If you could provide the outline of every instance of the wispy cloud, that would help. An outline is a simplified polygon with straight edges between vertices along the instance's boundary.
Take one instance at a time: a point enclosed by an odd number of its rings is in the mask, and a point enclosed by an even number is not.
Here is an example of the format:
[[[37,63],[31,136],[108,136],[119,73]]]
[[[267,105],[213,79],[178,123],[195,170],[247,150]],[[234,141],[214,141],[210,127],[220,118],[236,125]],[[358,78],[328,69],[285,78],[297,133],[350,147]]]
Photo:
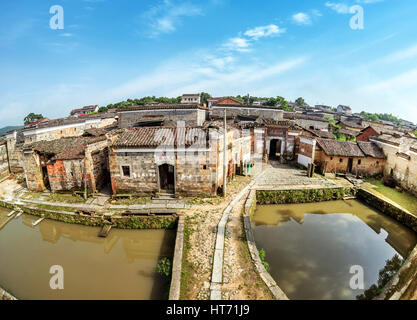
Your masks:
[[[326,1],[325,6],[330,8],[340,14],[347,14],[349,13],[349,9],[350,7],[345,3],[339,3],[327,2]]]
[[[252,49],[248,48],[252,45],[248,39],[240,37],[233,37],[235,38],[230,38],[227,42],[223,44],[223,48],[227,49],[228,50],[242,52],[248,52]]]
[[[278,27],[277,25],[271,24],[270,25],[264,26],[259,26],[252,29],[247,30],[244,34],[244,35],[253,39],[256,40],[263,37],[267,37],[278,34],[285,33],[286,30]]]
[[[312,23],[311,18],[308,14],[301,12],[297,13],[292,16],[292,21],[295,23],[299,25],[309,25]]]
[[[184,17],[190,17],[200,15],[202,15],[202,9],[190,2],[181,2],[169,0],[165,0],[157,6],[152,7],[142,15],[146,21],[147,25],[147,32],[148,36],[152,37],[156,37],[162,34],[166,34],[171,33],[176,31],[178,26],[180,25]]]
[[[227,42],[222,45],[222,48],[230,51],[245,52],[250,52],[253,44],[260,39],[275,36],[286,32],[286,29],[281,28],[274,24],[264,26],[260,26],[249,29],[242,34],[240,33],[238,37],[229,38]]]
[[[417,44],[416,44],[412,46],[395,52],[387,56],[381,60],[381,62],[388,63],[397,62],[406,60],[417,57]]]
[[[354,3],[349,4],[346,2],[336,2],[326,1],[325,6],[330,8],[340,14],[346,14],[350,13],[350,7],[354,4],[373,4],[385,1],[383,0],[355,0]]]

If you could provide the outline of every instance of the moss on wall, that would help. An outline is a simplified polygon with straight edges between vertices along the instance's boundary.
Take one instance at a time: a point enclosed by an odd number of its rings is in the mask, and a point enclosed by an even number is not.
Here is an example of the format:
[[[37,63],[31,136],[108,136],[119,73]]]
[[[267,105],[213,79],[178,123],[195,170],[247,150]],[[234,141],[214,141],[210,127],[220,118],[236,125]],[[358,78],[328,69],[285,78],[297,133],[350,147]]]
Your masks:
[[[325,201],[340,200],[348,196],[354,196],[357,190],[350,188],[332,188],[330,189],[314,189],[292,190],[257,190],[256,195],[256,202],[263,205],[276,204],[308,203]]]
[[[24,213],[36,216],[63,222],[67,223],[78,224],[87,226],[100,227],[111,223],[114,227],[122,229],[172,229],[176,227],[178,219],[178,215],[150,216],[132,216],[122,217],[114,216],[110,217],[100,216],[96,217],[84,216],[67,212],[63,212],[20,205],[14,205],[4,201],[0,201],[0,206],[13,210],[20,208]]]
[[[139,216],[117,217],[112,217],[111,221],[114,226],[121,229],[173,229],[177,226],[178,216],[176,215],[170,215],[168,216]]]
[[[415,214],[407,212],[406,210],[389,202],[388,202],[374,194],[364,189],[360,189],[357,194],[357,197],[364,202],[396,220],[406,226],[417,232],[417,217]]]

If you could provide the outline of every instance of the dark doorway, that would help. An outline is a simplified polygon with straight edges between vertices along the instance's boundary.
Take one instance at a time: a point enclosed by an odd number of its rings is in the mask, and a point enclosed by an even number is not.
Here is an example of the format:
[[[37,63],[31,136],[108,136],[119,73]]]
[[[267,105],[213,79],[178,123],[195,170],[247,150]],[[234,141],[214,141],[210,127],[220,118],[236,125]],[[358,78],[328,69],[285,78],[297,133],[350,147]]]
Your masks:
[[[174,191],[175,179],[175,177],[174,166],[168,164],[164,164],[159,166],[160,190],[170,191]]]
[[[353,158],[349,158],[348,163],[348,172],[351,173],[352,173],[353,167]]]
[[[49,176],[48,175],[47,168],[46,166],[42,166],[42,171],[43,181],[45,188],[49,190],[50,188]]]
[[[270,141],[270,146],[269,159],[272,160],[279,160],[281,156],[281,141],[282,140],[274,139]]]

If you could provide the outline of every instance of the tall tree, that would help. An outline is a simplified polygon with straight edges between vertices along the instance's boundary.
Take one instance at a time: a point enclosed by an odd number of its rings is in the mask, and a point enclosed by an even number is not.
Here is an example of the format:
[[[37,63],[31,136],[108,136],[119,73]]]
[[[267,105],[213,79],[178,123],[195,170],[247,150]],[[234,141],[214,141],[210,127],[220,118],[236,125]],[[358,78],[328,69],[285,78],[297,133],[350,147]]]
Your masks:
[[[203,92],[201,94],[201,102],[202,104],[206,104],[207,106],[208,102],[208,99],[212,97],[209,93]]]
[[[44,118],[42,114],[29,113],[24,119],[24,124],[27,124],[32,122],[37,121]]]
[[[302,107],[306,105],[305,100],[301,97],[299,97],[299,98],[295,100],[296,105],[300,107]]]

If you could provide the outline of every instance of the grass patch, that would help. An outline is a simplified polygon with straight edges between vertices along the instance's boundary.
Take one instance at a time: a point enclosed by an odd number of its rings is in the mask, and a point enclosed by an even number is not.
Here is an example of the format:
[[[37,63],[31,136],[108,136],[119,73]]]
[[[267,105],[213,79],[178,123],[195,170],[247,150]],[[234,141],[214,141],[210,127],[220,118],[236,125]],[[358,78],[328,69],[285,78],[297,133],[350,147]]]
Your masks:
[[[36,207],[43,209],[55,211],[59,211],[74,212],[74,213],[80,210],[77,208],[67,207],[55,206],[43,204],[37,204]]]
[[[385,186],[382,181],[375,179],[366,179],[367,182],[373,186],[365,189],[372,192],[376,191],[387,198],[391,200],[412,213],[417,213],[417,198],[410,194],[406,192],[401,192],[396,189]]]
[[[85,203],[85,199],[79,195],[68,194],[62,193],[54,193],[52,194],[51,194],[47,200],[47,201],[54,202],[73,203]]]
[[[131,198],[117,198],[110,201],[112,205],[137,205],[146,204],[151,202],[151,198],[147,197],[133,197]]]
[[[186,216],[184,223],[184,232],[183,245],[182,268],[181,275],[180,296],[180,300],[189,300],[193,298],[188,295],[189,292],[191,292],[194,284],[193,278],[194,269],[192,265],[188,260],[189,253],[191,249],[191,245],[190,241],[191,233],[192,232],[189,226],[190,219]]]

